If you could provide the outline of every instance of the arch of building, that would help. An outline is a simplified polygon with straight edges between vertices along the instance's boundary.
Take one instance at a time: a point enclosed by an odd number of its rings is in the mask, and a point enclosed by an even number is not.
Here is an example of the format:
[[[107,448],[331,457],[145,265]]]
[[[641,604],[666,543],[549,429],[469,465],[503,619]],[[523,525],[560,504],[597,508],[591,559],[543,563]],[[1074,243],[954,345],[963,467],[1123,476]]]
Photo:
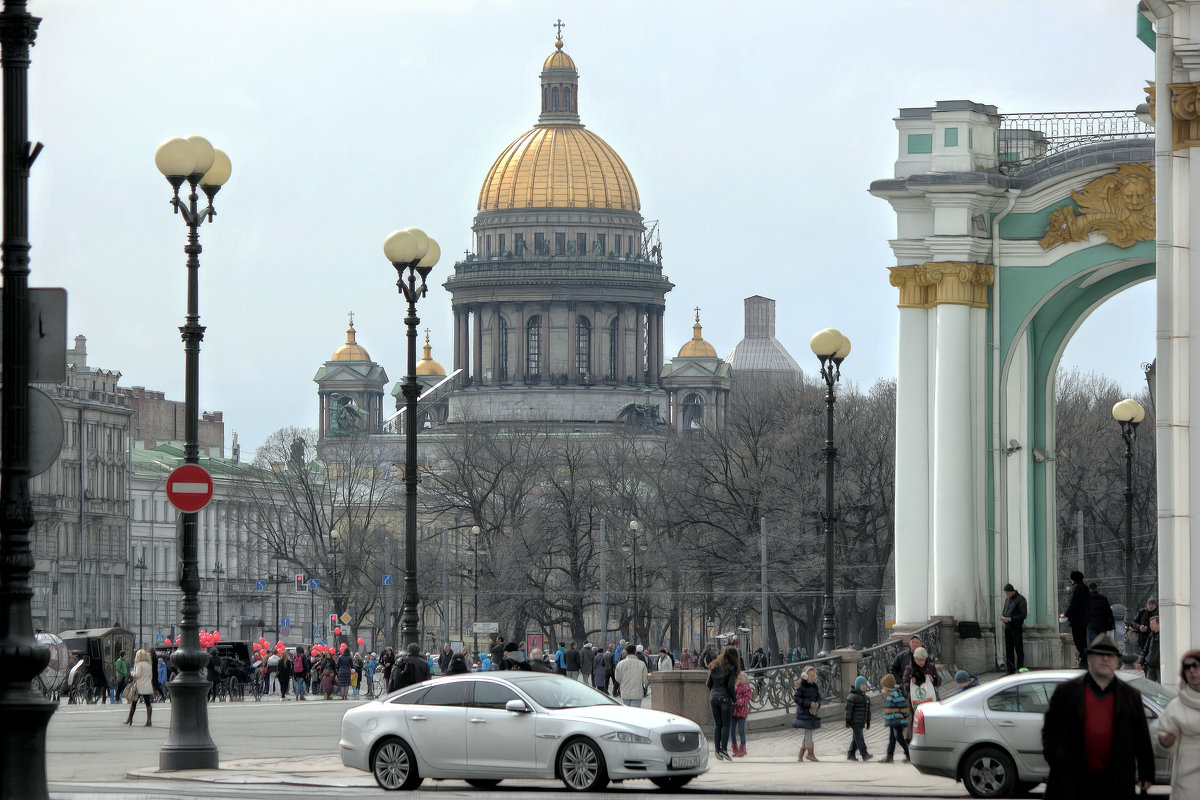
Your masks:
[[[1155,276],[1153,139],[1126,138],[1069,148],[1051,156],[1028,158],[1023,168],[1001,169],[1011,154],[1028,155],[1019,142],[1002,140],[996,107],[954,100],[928,108],[902,109],[897,120],[901,150],[894,178],[873,182],[871,192],[893,204],[898,219],[890,281],[899,291],[899,369],[897,381],[896,510],[896,628],[916,627],[935,617],[980,625],[956,626],[949,660],[969,669],[990,670],[1004,655],[998,618],[1005,598],[1000,588],[1011,581],[1030,601],[1025,633],[1027,662],[1041,666],[1058,665],[1063,657],[1058,625],[1059,601],[1055,545],[1054,376],[1065,346],[1088,315],[1112,295]]]

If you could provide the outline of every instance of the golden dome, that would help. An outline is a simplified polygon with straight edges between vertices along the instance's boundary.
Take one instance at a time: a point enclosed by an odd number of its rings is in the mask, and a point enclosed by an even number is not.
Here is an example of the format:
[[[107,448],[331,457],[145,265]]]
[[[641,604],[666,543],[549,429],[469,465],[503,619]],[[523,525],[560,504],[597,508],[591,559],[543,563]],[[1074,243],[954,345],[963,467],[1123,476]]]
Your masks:
[[[445,369],[437,362],[432,359],[431,354],[431,346],[429,342],[429,329],[426,329],[426,339],[422,359],[417,362],[415,366],[415,373],[418,377],[425,376],[435,376],[444,377],[446,374]]]
[[[578,125],[539,125],[523,134],[510,144],[495,161],[484,180],[479,197],[478,210],[537,208],[604,208],[639,212],[640,200],[631,173],[621,158],[603,139]]]
[[[717,357],[717,353],[711,344],[704,340],[702,336],[702,328],[699,319],[699,309],[697,306],[696,313],[695,323],[693,327],[693,338],[682,346],[678,354],[679,357]]]
[[[563,42],[560,38],[555,44],[556,50],[547,57],[543,66],[543,70],[562,69],[576,70],[576,65],[569,55],[562,51]]]
[[[371,360],[369,355],[365,349],[356,343],[355,338],[355,329],[353,323],[353,313],[351,313],[349,326],[347,330],[347,340],[333,355],[331,361],[354,361],[359,362]]]

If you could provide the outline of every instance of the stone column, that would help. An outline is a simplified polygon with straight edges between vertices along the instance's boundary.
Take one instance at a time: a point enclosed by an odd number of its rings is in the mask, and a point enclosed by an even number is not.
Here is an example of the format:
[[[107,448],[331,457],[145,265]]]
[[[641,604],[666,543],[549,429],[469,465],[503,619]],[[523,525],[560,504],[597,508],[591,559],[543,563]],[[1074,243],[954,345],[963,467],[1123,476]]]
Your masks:
[[[577,333],[577,305],[575,301],[568,301],[566,357],[567,365],[566,374],[572,383],[578,378],[576,369],[578,340]]]
[[[510,340],[510,345],[514,347],[515,360],[513,374],[514,381],[523,382],[526,375],[525,369],[526,361],[525,349],[526,345],[524,303],[516,303],[515,307],[516,313],[516,327]]]
[[[618,385],[623,382],[628,372],[626,368],[625,337],[625,327],[627,323],[627,304],[619,303],[616,308],[617,320],[617,340],[614,344],[616,355],[616,372],[614,379]]]
[[[594,382],[600,382],[608,373],[608,366],[605,358],[602,344],[605,325],[603,320],[601,304],[597,303],[593,305],[592,328],[592,348],[593,354],[591,366],[591,376]]]
[[[481,312],[482,308],[480,304],[474,304],[470,310],[474,320],[473,329],[473,347],[474,351],[473,364],[473,372],[476,382],[481,384],[484,383],[482,333],[482,317]]]
[[[655,310],[655,354],[652,367],[653,373],[653,384],[658,385],[660,381],[662,368],[664,361],[664,345],[663,341],[664,333],[664,318],[665,306],[658,306]]]
[[[646,307],[642,305],[634,305],[635,343],[633,366],[634,384],[642,384],[646,383],[645,362],[644,356],[646,345],[646,330],[643,326],[643,319]]]
[[[461,310],[456,305],[453,312],[453,324],[452,351],[453,369],[456,370],[463,368],[461,357],[462,321],[461,316]]]
[[[551,307],[549,303],[543,303],[540,312],[540,328],[539,345],[540,349],[539,360],[539,374],[545,379],[550,379],[550,343],[549,339],[550,323],[550,311]]]
[[[499,384],[502,380],[501,350],[500,341],[501,309],[501,303],[492,303],[492,322],[491,326],[492,340],[492,351],[491,355],[492,369],[495,383]]]

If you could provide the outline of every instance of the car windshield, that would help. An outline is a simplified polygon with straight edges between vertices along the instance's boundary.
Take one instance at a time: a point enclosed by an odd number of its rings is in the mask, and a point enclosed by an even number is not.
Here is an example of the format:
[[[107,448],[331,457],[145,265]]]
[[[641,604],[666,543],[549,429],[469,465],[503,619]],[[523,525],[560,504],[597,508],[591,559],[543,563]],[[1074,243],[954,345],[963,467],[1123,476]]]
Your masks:
[[[513,678],[513,683],[528,694],[538,704],[548,709],[576,708],[600,705],[612,705],[617,704],[610,697],[591,687],[569,678],[550,675]]]
[[[1171,700],[1177,696],[1177,691],[1171,688],[1149,680],[1143,677],[1128,680],[1129,685],[1137,689],[1143,696],[1148,698],[1161,708],[1165,708]]]

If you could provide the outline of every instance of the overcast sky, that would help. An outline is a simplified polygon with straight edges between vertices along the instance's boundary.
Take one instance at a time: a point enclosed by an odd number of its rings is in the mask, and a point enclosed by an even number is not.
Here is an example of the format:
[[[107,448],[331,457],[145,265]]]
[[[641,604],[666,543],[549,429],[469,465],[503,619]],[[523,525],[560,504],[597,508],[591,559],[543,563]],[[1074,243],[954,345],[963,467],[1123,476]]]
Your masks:
[[[236,430],[246,459],[275,428],[316,423],[316,371],[344,341],[348,311],[354,311],[359,341],[395,382],[405,374],[403,307],[381,243],[393,229],[418,225],[442,244],[443,258],[420,312],[440,362],[452,365],[450,294],[440,287],[467,246],[481,182],[497,154],[537,120],[540,64],[553,48],[555,19],[563,18],[566,49],[579,66],[581,121],[621,153],[636,180],[645,219],[660,221],[665,272],[673,283],[665,321],[668,357],[690,338],[693,306],[700,306],[705,336],[723,356],[742,338],[742,298],[759,293],[777,299],[778,337],[808,372],[810,333],[834,325],[855,343],[842,376],[863,385],[896,373],[896,290],[887,284],[896,217],[887,203],[866,193],[871,180],[893,176],[897,109],[961,98],[995,105],[1003,112],[1130,109],[1145,99],[1141,88],[1153,72],[1152,53],[1136,38],[1133,0],[878,0],[513,2],[385,0],[206,2],[30,0],[31,13],[43,17],[30,71],[30,139],[46,144],[31,179],[32,286],[65,286],[69,292],[68,336],[86,335],[91,366],[121,371],[123,385],[143,385],[183,400],[184,224],[169,209],[170,187],[153,166],[154,148],[170,136],[200,133],[232,158],[233,176],[217,198],[218,218],[201,229],[201,408],[225,412],[227,448]],[[1064,363],[1105,372],[1135,392],[1154,349],[1153,283],[1131,289],[1093,315],[1068,348]]]

